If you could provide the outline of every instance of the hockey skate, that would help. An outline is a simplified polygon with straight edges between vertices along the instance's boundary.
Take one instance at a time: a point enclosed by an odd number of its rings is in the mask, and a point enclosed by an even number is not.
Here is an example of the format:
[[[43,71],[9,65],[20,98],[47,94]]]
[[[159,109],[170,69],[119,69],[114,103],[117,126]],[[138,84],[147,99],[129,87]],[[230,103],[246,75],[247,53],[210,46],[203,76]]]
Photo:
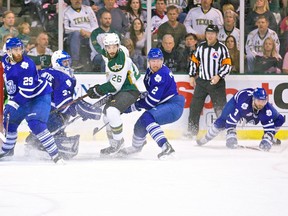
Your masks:
[[[14,148],[6,152],[2,150],[0,152],[0,158],[2,158],[12,156],[14,155]]]
[[[100,150],[100,154],[103,156],[112,156],[118,153],[124,145],[124,139],[122,138],[121,140],[117,140],[111,139],[110,142],[110,146],[106,148]]]
[[[166,145],[166,147],[163,151],[162,149],[162,152],[158,154],[158,159],[162,160],[174,155],[175,151],[172,147],[167,141],[164,145]]]
[[[130,155],[138,153],[142,151],[143,147],[146,143],[146,140],[145,143],[144,142],[143,146],[139,147],[132,146],[134,145],[121,149],[118,153],[117,156],[122,157],[126,157]]]
[[[61,156],[57,154],[58,155],[56,155],[53,157],[52,158],[53,162],[58,165],[65,165],[66,163],[65,162]]]
[[[200,146],[204,145],[205,144],[209,141],[206,137],[205,135],[203,138],[199,139],[196,140],[196,143]]]

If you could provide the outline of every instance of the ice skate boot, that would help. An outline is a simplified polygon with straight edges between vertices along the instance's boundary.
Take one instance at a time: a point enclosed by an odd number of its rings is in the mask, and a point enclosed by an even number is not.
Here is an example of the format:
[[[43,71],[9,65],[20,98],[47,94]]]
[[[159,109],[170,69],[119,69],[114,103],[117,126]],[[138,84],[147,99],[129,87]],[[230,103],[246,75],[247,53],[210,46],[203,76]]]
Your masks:
[[[14,148],[10,149],[12,150],[5,151],[1,150],[0,153],[0,158],[13,156],[14,154]]]
[[[61,156],[57,154],[58,155],[53,156],[52,159],[55,164],[60,165],[65,165],[66,164],[62,157]]]
[[[200,146],[204,145],[205,144],[209,141],[211,141],[207,139],[205,135],[203,138],[199,139],[196,140],[196,143]]]
[[[110,142],[110,147],[105,148],[100,150],[100,154],[104,156],[106,155],[106,156],[110,155],[111,156],[117,154],[121,149],[124,145],[124,140],[123,138],[120,140],[116,140],[112,139],[108,142]]]
[[[172,147],[167,141],[162,147],[162,149],[163,149],[161,153],[158,154],[158,159],[163,160],[161,159],[165,159],[171,156],[174,156],[172,155],[176,152],[175,151]]]
[[[127,156],[138,153],[142,151],[143,147],[147,142],[145,141],[142,146],[137,147],[133,145],[125,148],[121,149],[118,154],[120,156]]]

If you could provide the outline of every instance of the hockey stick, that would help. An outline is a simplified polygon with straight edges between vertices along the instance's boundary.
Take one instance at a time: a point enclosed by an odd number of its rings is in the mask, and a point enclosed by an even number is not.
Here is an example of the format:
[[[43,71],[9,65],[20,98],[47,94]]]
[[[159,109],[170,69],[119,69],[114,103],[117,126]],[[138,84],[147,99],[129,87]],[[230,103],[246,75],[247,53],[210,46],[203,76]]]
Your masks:
[[[93,130],[93,136],[100,131],[106,126],[107,126],[109,122],[108,122],[102,126],[99,128],[100,127],[95,127]],[[147,97],[148,93],[147,91],[143,91],[145,92],[141,92],[139,96],[140,99],[142,99],[146,97]]]
[[[77,99],[74,100],[66,104],[65,104],[62,106],[52,111],[51,112],[51,113],[55,113],[61,110],[62,110],[67,107],[83,99],[89,95],[87,94],[86,94],[82,96],[77,98]]]
[[[7,141],[6,137],[8,129],[10,118],[10,113],[8,113],[6,118],[7,118],[6,124],[5,127],[5,133],[4,135],[1,131],[0,134],[0,139],[3,141],[1,142],[6,142]]]
[[[93,136],[100,131],[105,127],[108,125],[108,121],[107,123],[101,126],[100,128],[96,127],[94,128],[93,132]]]
[[[251,146],[250,146],[238,145],[239,148],[252,150],[259,151],[265,151],[261,149],[258,147],[253,146],[255,147]]]
[[[91,106],[97,107],[100,107],[104,105],[110,100],[111,100],[112,96],[113,95],[109,94],[107,95],[96,102]],[[52,135],[54,135],[61,130],[67,127],[67,126],[71,124],[78,119],[82,117],[79,115],[77,116],[65,124],[55,130],[56,131],[51,132]]]

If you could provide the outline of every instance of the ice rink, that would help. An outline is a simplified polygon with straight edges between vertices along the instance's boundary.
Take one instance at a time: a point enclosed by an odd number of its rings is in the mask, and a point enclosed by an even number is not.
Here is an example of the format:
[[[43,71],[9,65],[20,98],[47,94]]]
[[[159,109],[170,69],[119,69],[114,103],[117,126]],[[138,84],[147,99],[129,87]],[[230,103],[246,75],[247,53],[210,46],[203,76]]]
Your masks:
[[[238,149],[234,150],[226,149],[225,142],[218,140],[201,147],[196,146],[195,142],[184,140],[170,140],[176,152],[175,158],[164,161],[158,161],[157,154],[161,151],[151,139],[141,153],[125,159],[100,158],[99,153],[100,149],[107,146],[107,140],[91,142],[81,142],[78,155],[63,166],[58,166],[48,160],[44,160],[36,156],[28,158],[24,153],[24,144],[17,143],[15,155],[9,160],[0,161],[0,216],[103,216],[107,215],[116,216],[149,216],[153,215],[164,216],[288,216],[288,144],[285,140],[281,146],[274,146],[271,152],[262,152],[249,149]],[[240,145],[257,146],[259,141],[239,141]]]

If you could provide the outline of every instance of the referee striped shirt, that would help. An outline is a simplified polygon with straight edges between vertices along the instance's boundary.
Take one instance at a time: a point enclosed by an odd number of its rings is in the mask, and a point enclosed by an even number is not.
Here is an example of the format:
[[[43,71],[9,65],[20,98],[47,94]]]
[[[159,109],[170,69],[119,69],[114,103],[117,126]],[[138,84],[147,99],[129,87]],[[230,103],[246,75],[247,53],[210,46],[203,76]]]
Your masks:
[[[228,74],[229,74],[232,68],[232,64],[229,52],[226,46],[222,43],[218,41],[212,46],[208,46],[207,42],[203,41],[197,48],[195,53],[191,55],[191,62],[190,66],[189,75],[190,77],[194,77],[198,74],[196,73],[199,72],[199,77],[202,79],[207,80],[211,80],[212,77],[217,75],[221,77],[219,78],[223,78]]]

